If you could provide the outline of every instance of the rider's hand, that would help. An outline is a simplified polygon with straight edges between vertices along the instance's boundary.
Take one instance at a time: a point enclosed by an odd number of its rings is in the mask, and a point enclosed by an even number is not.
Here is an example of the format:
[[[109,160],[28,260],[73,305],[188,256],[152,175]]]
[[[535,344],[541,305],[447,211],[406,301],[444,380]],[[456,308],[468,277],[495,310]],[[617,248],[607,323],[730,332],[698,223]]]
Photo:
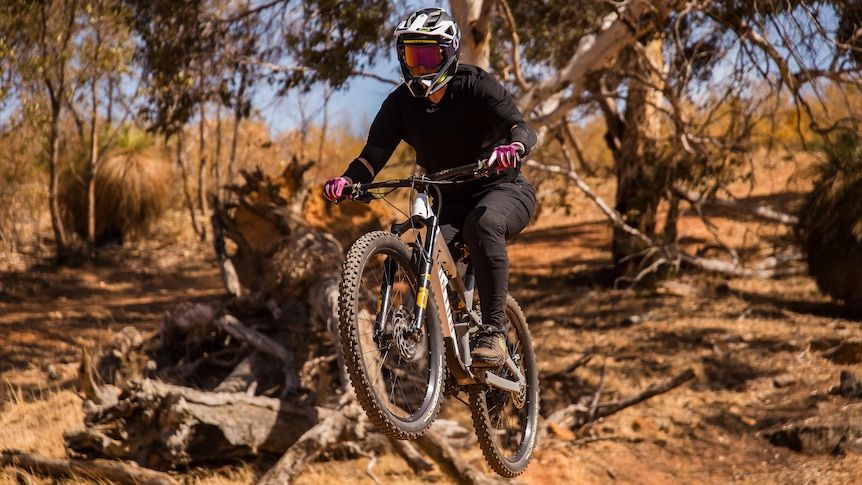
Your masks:
[[[488,168],[496,165],[497,171],[510,167],[514,167],[521,158],[523,151],[523,147],[517,143],[513,143],[515,144],[497,146],[493,150],[486,165]]]
[[[324,185],[324,197],[331,201],[336,201],[342,198],[345,187],[351,184],[351,181],[345,177],[339,177],[328,180]]]

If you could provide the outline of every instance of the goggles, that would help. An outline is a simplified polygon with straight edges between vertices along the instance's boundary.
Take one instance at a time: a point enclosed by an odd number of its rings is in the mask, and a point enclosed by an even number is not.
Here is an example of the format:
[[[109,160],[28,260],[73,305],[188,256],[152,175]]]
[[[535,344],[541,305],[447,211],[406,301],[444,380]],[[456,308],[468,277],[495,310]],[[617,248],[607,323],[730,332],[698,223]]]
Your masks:
[[[422,74],[420,68],[435,70],[443,64],[443,54],[442,49],[438,43],[404,43],[399,47],[402,61],[413,76],[418,76]]]

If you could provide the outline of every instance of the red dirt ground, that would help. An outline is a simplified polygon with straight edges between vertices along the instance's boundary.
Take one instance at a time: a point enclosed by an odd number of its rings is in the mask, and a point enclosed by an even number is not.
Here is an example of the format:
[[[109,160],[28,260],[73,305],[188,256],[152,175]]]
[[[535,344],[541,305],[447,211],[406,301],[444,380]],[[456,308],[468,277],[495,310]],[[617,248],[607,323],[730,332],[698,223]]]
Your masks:
[[[860,423],[862,403],[828,393],[843,370],[862,376],[862,352],[835,354],[834,349],[862,340],[861,327],[818,290],[810,278],[800,275],[777,279],[742,279],[685,271],[680,278],[653,291],[614,288],[608,278],[610,231],[606,218],[580,193],[573,202],[580,212],[574,215],[546,214],[511,243],[512,290],[529,319],[542,374],[558,371],[589,352],[594,358],[566,375],[542,380],[543,418],[571,404],[603,382],[603,401],[628,397],[691,368],[696,378],[679,387],[604,418],[589,430],[543,434],[532,465],[519,480],[528,484],[565,483],[594,484],[844,484],[857,483],[862,470],[858,444],[848,443],[828,451],[800,452],[771,444],[763,432],[804,418],[835,419],[851,425]],[[64,270],[8,256],[0,259],[0,375],[7,389],[0,396],[4,411],[16,406],[13,395],[37,395],[40,388],[74,388],[73,374],[83,346],[91,349],[128,324],[145,331],[156,331],[166,310],[183,301],[216,299],[223,291],[211,248],[189,245],[184,249],[154,246],[105,252],[99,264]],[[735,244],[755,261],[781,248],[785,229],[714,213],[715,232]],[[738,195],[779,204],[795,191],[785,184],[796,166],[789,160],[766,167],[754,193],[743,187]],[[364,473],[368,460],[316,466],[301,483],[348,479],[356,483],[373,483]],[[392,464],[382,483],[451,483],[440,472],[417,476]],[[710,242],[713,234],[692,215],[683,223],[686,247],[695,251]],[[462,420],[465,406],[447,402],[444,417]],[[484,466],[476,446],[464,453],[477,468]],[[19,475],[0,469],[0,483],[15,483]],[[0,440],[0,448],[14,445]]]

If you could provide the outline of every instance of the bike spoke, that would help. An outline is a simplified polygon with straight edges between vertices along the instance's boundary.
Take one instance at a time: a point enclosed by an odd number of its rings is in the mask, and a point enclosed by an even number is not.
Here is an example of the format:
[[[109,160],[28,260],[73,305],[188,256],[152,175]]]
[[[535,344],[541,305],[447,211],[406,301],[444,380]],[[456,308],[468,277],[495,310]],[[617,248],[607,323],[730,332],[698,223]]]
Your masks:
[[[375,233],[354,245],[358,259],[353,264],[345,263],[347,279],[342,282],[342,300],[356,302],[347,309],[352,309],[349,320],[341,322],[345,344],[346,362],[358,397],[373,421],[390,435],[401,439],[419,437],[431,423],[429,416],[436,416],[442,394],[442,343],[438,327],[430,331],[424,321],[417,336],[413,332],[418,274],[412,262],[412,250],[400,240],[387,233]],[[431,314],[436,319],[436,312]]]

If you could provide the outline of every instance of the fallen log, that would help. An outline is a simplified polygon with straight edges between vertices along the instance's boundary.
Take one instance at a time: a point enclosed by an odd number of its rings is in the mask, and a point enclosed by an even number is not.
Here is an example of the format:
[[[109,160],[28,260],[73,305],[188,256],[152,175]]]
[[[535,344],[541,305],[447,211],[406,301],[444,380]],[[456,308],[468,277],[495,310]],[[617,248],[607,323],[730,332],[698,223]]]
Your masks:
[[[90,461],[86,460],[51,458],[13,450],[4,450],[0,456],[0,463],[4,466],[13,466],[24,469],[34,473],[56,477],[63,477],[80,476],[94,479],[100,483],[106,481],[120,485],[179,485],[178,481],[165,473],[117,461],[97,460]]]
[[[312,407],[299,402],[292,402],[260,396],[250,396],[244,393],[211,393],[149,380],[144,380],[129,387],[117,403],[109,406],[85,406],[86,414],[83,425],[64,433],[67,448],[72,452],[85,457],[108,457],[134,461],[143,466],[156,469],[168,469],[189,464],[196,461],[219,460],[231,457],[249,458],[261,453],[282,454],[306,432],[331,413],[329,409]]]

